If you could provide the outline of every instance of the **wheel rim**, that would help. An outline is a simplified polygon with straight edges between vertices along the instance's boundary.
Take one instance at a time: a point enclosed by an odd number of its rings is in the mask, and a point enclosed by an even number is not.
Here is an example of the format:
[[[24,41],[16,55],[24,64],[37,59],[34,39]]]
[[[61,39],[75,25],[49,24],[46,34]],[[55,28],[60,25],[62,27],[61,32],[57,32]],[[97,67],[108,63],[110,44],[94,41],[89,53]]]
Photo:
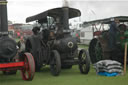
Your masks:
[[[83,51],[81,54],[80,61],[80,65],[82,68],[84,72],[86,69],[86,55]]]

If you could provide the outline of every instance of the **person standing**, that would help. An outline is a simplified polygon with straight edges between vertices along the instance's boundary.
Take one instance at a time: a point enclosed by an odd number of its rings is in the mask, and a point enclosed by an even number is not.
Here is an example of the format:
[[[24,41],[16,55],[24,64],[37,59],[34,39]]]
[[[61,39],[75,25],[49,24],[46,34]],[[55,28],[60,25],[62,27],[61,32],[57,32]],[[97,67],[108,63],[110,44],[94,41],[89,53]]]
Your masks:
[[[40,28],[38,27],[33,27],[32,31],[34,35],[36,35],[40,32]]]
[[[23,36],[22,37],[21,35],[20,40],[17,44],[19,48],[19,52],[24,52],[25,50],[25,42]]]
[[[117,32],[119,31],[118,28],[118,27],[120,23],[118,19],[113,19],[115,18],[111,19],[112,23],[111,21],[109,32],[109,46],[111,50],[115,50],[116,48],[116,42]]]

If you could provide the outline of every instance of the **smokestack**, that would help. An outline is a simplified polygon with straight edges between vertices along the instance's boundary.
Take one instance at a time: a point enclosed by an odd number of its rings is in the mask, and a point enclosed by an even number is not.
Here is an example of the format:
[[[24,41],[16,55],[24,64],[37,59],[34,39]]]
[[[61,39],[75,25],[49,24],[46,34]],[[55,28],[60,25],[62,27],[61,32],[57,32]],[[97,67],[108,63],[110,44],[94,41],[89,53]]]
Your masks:
[[[63,7],[63,22],[64,28],[65,30],[69,29],[69,8],[67,7]]]
[[[0,0],[0,35],[3,35],[8,34],[8,25],[7,12],[7,1],[5,0]]]
[[[68,1],[67,0],[63,0],[63,22],[64,28],[65,30],[69,29],[69,12]]]

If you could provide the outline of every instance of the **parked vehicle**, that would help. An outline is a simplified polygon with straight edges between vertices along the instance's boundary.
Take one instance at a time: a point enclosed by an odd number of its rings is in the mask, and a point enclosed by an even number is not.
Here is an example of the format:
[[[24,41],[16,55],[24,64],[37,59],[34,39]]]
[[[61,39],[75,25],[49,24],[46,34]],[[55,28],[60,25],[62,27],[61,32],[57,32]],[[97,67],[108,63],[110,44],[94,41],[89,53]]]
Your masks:
[[[8,25],[7,20],[8,22],[7,17],[7,8],[6,6],[7,2],[6,0],[2,0],[1,2],[0,0],[0,71],[3,71],[4,74],[15,74],[17,70],[21,70],[23,80],[32,80],[34,76],[35,70],[35,63],[33,57],[30,53],[26,52],[18,52],[17,45],[15,41],[16,40],[14,40],[8,36]]]
[[[88,54],[86,50],[84,49],[80,50],[80,52],[78,52],[78,47],[76,38],[71,36],[70,34],[69,23],[69,19],[80,16],[81,14],[81,12],[77,9],[66,7],[60,7],[62,8],[57,8],[51,9],[41,13],[34,16],[28,17],[26,20],[26,22],[36,21],[37,23],[41,25],[40,29],[41,29],[39,33],[33,35],[27,39],[26,44],[26,50],[27,52],[31,52],[34,57],[34,58],[36,65],[36,71],[39,71],[41,67],[46,65],[50,65],[50,67],[52,75],[56,76],[60,74],[61,68],[72,68],[72,65],[77,64],[79,64],[79,66],[81,73],[86,74],[88,74],[90,67],[90,59]]]
[[[126,42],[127,44],[128,40],[128,27],[127,29],[128,16],[116,16],[118,17],[114,17],[98,20],[88,22],[88,24],[92,24],[93,34],[93,38],[90,43],[89,48],[89,52],[92,63],[95,63],[101,60],[107,59],[114,60],[121,62],[123,65],[124,59],[124,48],[126,46],[124,46]],[[120,21],[120,25],[116,28],[121,31],[117,31],[116,38],[116,43],[115,48],[114,50],[110,49],[110,45],[109,43],[111,39],[110,38],[109,29],[106,29],[105,26],[105,24],[107,28],[107,24],[110,29],[109,25],[112,23],[110,22],[112,22],[111,19],[118,19]],[[100,28],[98,28],[96,27],[96,23],[100,23],[101,24]]]

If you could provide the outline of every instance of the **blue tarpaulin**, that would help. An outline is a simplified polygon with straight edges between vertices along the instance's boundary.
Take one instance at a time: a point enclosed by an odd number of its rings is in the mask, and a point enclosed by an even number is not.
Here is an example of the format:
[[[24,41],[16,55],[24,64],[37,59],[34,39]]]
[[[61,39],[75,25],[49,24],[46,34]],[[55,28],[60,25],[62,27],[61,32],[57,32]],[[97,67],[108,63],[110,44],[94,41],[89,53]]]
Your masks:
[[[119,74],[116,72],[111,73],[105,72],[98,72],[98,75],[106,76],[110,77],[113,76],[117,76]]]

